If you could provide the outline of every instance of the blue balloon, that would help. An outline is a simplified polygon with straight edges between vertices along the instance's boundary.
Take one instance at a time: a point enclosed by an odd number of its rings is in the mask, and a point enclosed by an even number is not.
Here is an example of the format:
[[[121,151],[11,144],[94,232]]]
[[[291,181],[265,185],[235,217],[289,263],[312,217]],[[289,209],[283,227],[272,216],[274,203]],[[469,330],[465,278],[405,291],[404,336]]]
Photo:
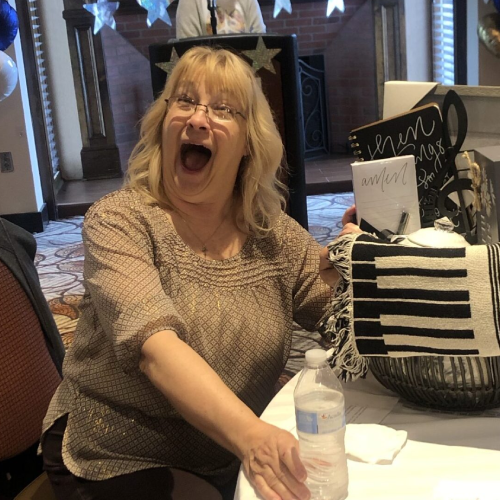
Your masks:
[[[500,12],[500,0],[493,0],[494,5],[499,12]]]
[[[10,6],[7,0],[0,0],[0,51],[3,51],[11,45],[17,34],[19,26],[18,16],[16,10]]]

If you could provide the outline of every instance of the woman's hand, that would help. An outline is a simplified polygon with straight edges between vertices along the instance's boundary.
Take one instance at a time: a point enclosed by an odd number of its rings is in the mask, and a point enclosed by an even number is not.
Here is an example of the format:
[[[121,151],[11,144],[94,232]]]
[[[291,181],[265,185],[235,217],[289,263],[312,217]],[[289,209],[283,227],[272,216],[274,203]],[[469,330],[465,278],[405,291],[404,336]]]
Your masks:
[[[355,204],[354,204],[347,208],[342,217],[342,225],[344,226],[349,223],[354,223],[356,219],[356,208]]]
[[[304,484],[307,474],[305,468],[299,458],[299,443],[291,433],[259,420],[242,437],[242,448],[238,454],[248,477],[253,486],[265,500],[307,500],[311,497],[309,491]]]
[[[356,219],[356,207],[354,204],[346,210],[343,215],[342,220],[343,229],[338,236],[342,236],[351,233],[361,233],[362,231],[356,223],[355,225]]]
[[[299,458],[298,442],[290,433],[262,421],[228,388],[217,374],[203,358],[180,339],[174,331],[166,330],[155,333],[146,340],[141,351],[140,369],[189,423],[234,454],[242,461],[252,484],[265,500],[308,500],[310,496],[309,491],[303,483],[306,477],[306,471]]]

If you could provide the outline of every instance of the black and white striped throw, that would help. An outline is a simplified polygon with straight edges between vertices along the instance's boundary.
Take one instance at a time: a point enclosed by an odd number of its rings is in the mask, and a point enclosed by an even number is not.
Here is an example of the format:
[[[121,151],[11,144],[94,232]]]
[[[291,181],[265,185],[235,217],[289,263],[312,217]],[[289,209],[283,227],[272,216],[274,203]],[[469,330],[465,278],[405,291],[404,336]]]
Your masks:
[[[399,357],[423,355],[468,356],[500,356],[500,245],[478,245],[465,248],[417,248],[385,243],[367,234],[342,236],[329,245],[329,260],[341,275],[331,309],[321,322],[320,332],[334,348],[333,366],[339,369],[345,379],[352,379],[365,374],[367,369],[366,356],[382,356]]]

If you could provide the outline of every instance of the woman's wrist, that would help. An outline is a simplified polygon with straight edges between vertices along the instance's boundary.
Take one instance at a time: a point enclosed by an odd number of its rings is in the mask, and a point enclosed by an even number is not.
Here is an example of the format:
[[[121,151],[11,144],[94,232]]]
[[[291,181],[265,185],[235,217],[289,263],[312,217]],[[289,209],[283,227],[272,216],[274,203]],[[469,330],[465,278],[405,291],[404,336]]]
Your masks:
[[[259,419],[253,412],[252,415],[240,421],[238,425],[233,427],[228,437],[232,444],[232,453],[243,463],[247,458],[253,446],[266,431],[266,427],[269,425]]]

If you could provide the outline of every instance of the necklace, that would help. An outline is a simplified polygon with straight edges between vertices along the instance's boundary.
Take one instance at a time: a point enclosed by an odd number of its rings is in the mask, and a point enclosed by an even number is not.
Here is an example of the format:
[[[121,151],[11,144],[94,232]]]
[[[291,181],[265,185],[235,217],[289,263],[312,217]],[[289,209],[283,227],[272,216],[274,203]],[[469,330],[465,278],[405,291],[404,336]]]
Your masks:
[[[179,214],[178,214],[180,218],[184,223],[194,237],[198,240],[201,245],[201,250],[206,260],[207,256],[208,248],[206,244],[212,239],[223,224],[227,218],[228,214],[226,214],[222,220],[216,228],[208,238],[203,241],[196,233],[191,227],[185,219]]]

